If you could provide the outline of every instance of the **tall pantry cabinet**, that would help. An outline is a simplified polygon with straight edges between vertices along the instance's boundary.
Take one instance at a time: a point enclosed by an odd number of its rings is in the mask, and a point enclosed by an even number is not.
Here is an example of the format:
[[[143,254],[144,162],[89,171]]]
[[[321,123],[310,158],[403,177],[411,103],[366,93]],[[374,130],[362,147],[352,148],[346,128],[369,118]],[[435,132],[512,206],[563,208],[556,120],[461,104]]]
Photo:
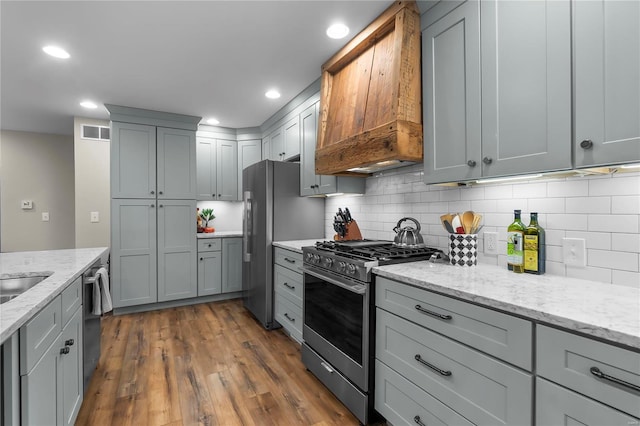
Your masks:
[[[111,253],[111,277],[114,307],[119,308],[180,299],[197,296],[196,242],[195,236],[196,188],[196,147],[195,132],[201,118],[112,105],[107,105],[111,118]]]

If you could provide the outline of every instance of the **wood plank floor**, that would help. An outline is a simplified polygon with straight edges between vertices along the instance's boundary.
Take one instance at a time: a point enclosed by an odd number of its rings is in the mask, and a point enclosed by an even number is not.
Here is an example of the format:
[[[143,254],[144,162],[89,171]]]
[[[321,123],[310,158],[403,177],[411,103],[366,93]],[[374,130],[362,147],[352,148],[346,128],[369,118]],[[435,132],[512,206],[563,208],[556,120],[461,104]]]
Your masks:
[[[85,396],[76,425],[211,425],[359,425],[357,419],[305,368],[300,359],[300,347],[280,330],[265,331],[242,306],[242,301],[237,299],[128,315],[103,317],[101,358]]]

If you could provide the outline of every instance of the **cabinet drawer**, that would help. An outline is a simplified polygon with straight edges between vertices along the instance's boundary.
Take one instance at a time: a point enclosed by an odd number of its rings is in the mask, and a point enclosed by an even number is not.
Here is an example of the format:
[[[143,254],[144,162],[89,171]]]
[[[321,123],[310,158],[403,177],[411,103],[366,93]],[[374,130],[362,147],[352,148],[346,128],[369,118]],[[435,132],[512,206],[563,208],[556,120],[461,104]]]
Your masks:
[[[375,361],[375,409],[394,425],[419,423],[419,421],[426,425],[434,424],[459,426],[472,424],[464,418],[378,360]]]
[[[275,246],[274,251],[274,263],[281,265],[287,268],[297,272],[302,272],[302,254],[292,251],[276,247]]]
[[[638,425],[638,420],[607,406],[549,382],[540,378],[536,378],[536,424],[541,426],[556,425],[566,425],[579,424],[589,426],[621,426]]]
[[[473,423],[493,426],[502,424],[517,425],[531,424],[532,410],[531,404],[533,379],[531,375],[415,324],[377,308],[376,329],[376,357],[434,397]]]
[[[302,306],[302,280],[303,282],[302,274],[292,271],[279,265],[275,265],[274,270],[274,290],[284,295],[299,306]]]
[[[537,326],[537,369],[538,375],[546,378],[636,417],[640,417],[640,392],[620,384],[616,384],[609,380],[596,377],[590,370],[595,367],[602,373],[624,381],[640,388],[640,353],[634,352],[562,331],[543,326]]]
[[[276,293],[274,300],[274,309],[276,321],[282,325],[297,342],[302,342],[302,323],[303,319],[302,314],[302,309],[280,294]]]
[[[532,344],[533,334],[531,322],[437,294],[381,277],[376,278],[376,304],[383,309],[489,354],[530,371],[532,370]]]
[[[75,312],[82,303],[82,277],[79,277],[61,293],[62,313],[62,326],[66,325],[73,316]],[[87,289],[93,289],[90,285]]]
[[[25,375],[29,373],[49,347],[58,337],[62,330],[62,309],[61,296],[58,296],[44,308],[20,329],[20,369],[21,375]]]
[[[197,250],[198,252],[215,251],[220,251],[222,247],[222,240],[219,238],[210,238],[206,239],[198,239],[198,245]]]

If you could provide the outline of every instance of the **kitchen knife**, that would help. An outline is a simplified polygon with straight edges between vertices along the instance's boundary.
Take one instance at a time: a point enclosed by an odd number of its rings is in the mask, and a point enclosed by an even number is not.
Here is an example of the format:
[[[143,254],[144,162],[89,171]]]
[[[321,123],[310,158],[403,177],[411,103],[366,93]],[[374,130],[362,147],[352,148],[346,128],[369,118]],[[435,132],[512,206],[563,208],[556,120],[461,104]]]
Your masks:
[[[347,221],[345,213],[343,212],[341,208],[338,208],[338,216],[343,220],[341,221],[346,223]]]
[[[349,209],[345,207],[344,213],[345,211],[345,216],[347,223],[349,223],[353,220],[351,215]]]

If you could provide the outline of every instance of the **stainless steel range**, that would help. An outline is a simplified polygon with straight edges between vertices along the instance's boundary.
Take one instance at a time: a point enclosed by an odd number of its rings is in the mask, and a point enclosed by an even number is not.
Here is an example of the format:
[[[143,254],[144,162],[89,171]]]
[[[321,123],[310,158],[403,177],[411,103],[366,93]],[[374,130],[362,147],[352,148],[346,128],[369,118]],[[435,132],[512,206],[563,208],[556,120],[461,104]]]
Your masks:
[[[331,241],[317,242],[315,246],[303,247],[304,298],[304,312],[302,358],[306,367],[324,383],[363,424],[367,424],[373,414],[373,368],[375,324],[374,311],[374,280],[370,270],[375,266],[429,259],[442,253],[437,249],[426,247],[411,248],[395,246],[389,241],[358,240],[354,241]]]

